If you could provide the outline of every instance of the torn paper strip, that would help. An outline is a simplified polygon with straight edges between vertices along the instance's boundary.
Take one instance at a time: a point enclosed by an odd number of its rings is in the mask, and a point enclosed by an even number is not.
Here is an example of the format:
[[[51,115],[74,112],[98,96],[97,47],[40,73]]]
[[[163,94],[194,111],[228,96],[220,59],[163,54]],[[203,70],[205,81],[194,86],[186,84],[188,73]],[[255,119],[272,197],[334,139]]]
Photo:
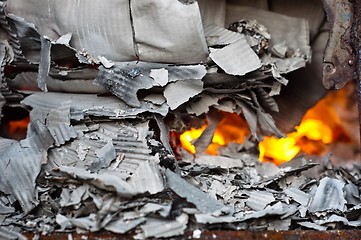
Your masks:
[[[144,161],[140,163],[138,167],[127,182],[135,189],[137,189],[138,192],[142,193],[146,193],[155,194],[162,191],[164,188],[163,182],[163,178],[159,168],[154,162],[152,163],[149,161]]]
[[[239,40],[244,37],[242,34],[232,31],[226,29],[222,27],[215,25],[209,25],[205,27],[204,32],[205,30],[205,35],[207,42],[208,46],[223,45],[227,45],[235,42]]]
[[[141,218],[133,220],[123,220],[122,218],[118,218],[118,219],[112,222],[105,226],[105,230],[115,233],[122,234],[126,233],[131,230],[138,226],[146,221],[146,218]]]
[[[146,224],[142,225],[141,228],[142,232],[135,236],[135,239],[143,239],[152,237],[159,238],[163,238],[182,235],[184,232],[187,226],[188,220],[189,218],[187,214],[182,214],[174,220],[168,220],[152,218],[148,218]]]
[[[203,212],[214,213],[221,213],[221,211],[227,211],[227,207],[220,202],[210,197],[210,196],[181,178],[176,174],[167,169],[166,173],[167,181],[170,188],[180,196],[187,199],[187,200],[195,205],[199,210]]]
[[[183,81],[179,81],[172,83],[168,84],[166,88],[165,87],[164,95],[171,110],[175,109],[181,105],[186,102],[191,98],[197,95],[203,91],[203,82],[200,80],[181,80]]]
[[[246,202],[247,206],[248,206],[254,210],[258,211],[263,210],[266,206],[275,201],[275,199],[272,193],[264,191],[252,191],[251,193],[250,191],[250,196],[247,200]]]
[[[241,39],[221,49],[212,49],[210,54],[210,58],[220,67],[227,73],[231,75],[237,75],[242,76],[257,69],[261,67],[261,62],[256,54],[249,45],[245,38],[243,36]]]
[[[79,179],[90,183],[102,189],[116,192],[120,196],[127,198],[134,196],[138,192],[131,185],[127,183],[123,180],[119,176],[116,171],[110,171],[104,172],[100,174],[93,174],[80,168],[68,167],[63,166],[59,168],[61,172],[63,172],[76,179]]]
[[[310,195],[296,188],[287,188],[289,189],[285,189],[284,192],[295,201],[299,203],[304,206],[307,206],[309,202],[310,198]]]
[[[174,82],[180,80],[185,80],[186,83],[191,80],[195,80],[195,87],[199,87],[201,80],[206,73],[205,66],[201,65],[177,66],[173,66],[165,64],[150,63],[144,62],[123,62],[121,63],[116,63],[116,65],[109,69],[102,67],[99,68],[99,72],[94,82],[104,87],[132,107],[140,107],[140,103],[137,94],[139,90],[152,88],[160,85],[163,86],[170,82]],[[189,89],[177,89],[180,91],[184,91]],[[203,90],[203,85],[201,85],[201,86]]]
[[[154,79],[157,84],[163,87],[168,83],[168,70],[162,68],[160,69],[152,69],[149,75],[150,77]]]
[[[37,93],[31,95],[22,101],[23,104],[34,108],[42,106],[51,109],[59,106],[63,102],[71,101],[70,110],[70,120],[81,120],[85,118],[85,116],[99,116],[118,119],[131,118],[135,118],[138,114],[146,112],[152,112],[160,114],[164,117],[168,112],[168,106],[164,105],[159,106],[148,102],[140,102],[140,108],[133,108],[129,106],[115,97],[103,97],[92,94],[75,94],[53,93]]]

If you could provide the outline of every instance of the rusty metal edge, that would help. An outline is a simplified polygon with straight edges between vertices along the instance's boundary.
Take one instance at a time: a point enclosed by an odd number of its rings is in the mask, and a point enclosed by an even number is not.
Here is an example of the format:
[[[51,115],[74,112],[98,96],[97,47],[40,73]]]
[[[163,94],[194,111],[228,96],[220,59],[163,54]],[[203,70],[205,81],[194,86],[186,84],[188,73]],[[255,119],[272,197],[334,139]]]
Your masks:
[[[361,2],[357,0],[354,4],[354,23],[352,31],[353,33],[353,46],[356,50],[356,57],[357,61],[356,64],[356,71],[357,75],[356,80],[358,99],[359,124],[360,128],[359,127],[360,135],[361,137]],[[360,155],[361,153],[361,142],[360,144]]]
[[[322,0],[329,25],[330,35],[324,52],[323,69],[323,84],[328,89],[340,89],[344,87],[346,83],[355,79],[356,71],[356,50],[353,43],[353,30],[355,26],[356,15],[355,6],[360,1],[352,0]]]

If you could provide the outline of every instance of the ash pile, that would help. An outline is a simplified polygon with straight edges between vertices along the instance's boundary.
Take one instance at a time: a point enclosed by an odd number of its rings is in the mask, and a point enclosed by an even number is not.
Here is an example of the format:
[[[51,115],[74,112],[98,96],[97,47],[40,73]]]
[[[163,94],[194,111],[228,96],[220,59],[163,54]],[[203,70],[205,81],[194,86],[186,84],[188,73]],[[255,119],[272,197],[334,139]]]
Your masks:
[[[30,121],[26,138],[20,141],[0,138],[0,236],[5,239],[22,238],[21,232],[36,232],[40,234],[108,231],[119,234],[132,233],[136,239],[179,236],[188,231],[214,229],[281,230],[305,228],[320,230],[361,227],[359,186],[360,166],[334,167],[326,158],[319,164],[299,157],[279,168],[271,163],[259,163],[257,153],[257,142],[265,135],[284,136],[269,112],[280,110],[274,98],[288,82],[284,74],[305,67],[311,57],[310,34],[307,20],[269,11],[264,7],[253,8],[224,1],[129,1],[109,0],[105,3],[97,0],[35,1],[12,0],[8,2],[1,0],[1,106],[22,106],[30,111]],[[203,154],[211,139],[219,111],[241,114],[247,121],[251,134],[245,144],[231,144],[216,156]],[[198,153],[195,157],[184,153],[177,162],[169,137],[171,130],[181,131],[189,118],[203,118],[207,115],[210,124],[207,131],[198,142]],[[254,1],[263,6],[267,1]],[[308,101],[306,97],[297,101]]]

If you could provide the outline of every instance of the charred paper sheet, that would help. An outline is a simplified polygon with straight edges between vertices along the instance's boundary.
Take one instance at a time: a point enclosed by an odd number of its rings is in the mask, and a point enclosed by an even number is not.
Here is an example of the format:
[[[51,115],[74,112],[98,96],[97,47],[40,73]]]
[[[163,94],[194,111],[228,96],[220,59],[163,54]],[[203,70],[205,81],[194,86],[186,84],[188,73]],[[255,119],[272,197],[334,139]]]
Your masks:
[[[41,226],[55,222],[64,230],[73,229],[96,231],[103,229],[117,233],[125,233],[135,228],[138,232],[136,238],[181,236],[190,226],[188,220],[191,215],[206,229],[214,224],[231,224],[239,229],[287,230],[297,226],[320,230],[333,229],[340,223],[344,226],[355,227],[359,225],[355,217],[360,201],[352,198],[352,203],[358,205],[352,208],[343,194],[346,179],[341,171],[336,170],[330,176],[326,176],[317,181],[303,177],[303,172],[316,165],[297,159],[286,166],[278,168],[263,167],[263,163],[258,162],[257,156],[239,155],[239,159],[228,159],[224,156],[214,157],[204,155],[193,163],[181,166],[182,177],[159,166],[159,158],[155,156],[149,161],[150,151],[143,152],[148,158],[137,157],[129,151],[125,145],[116,145],[117,157],[111,163],[93,172],[88,171],[89,166],[78,164],[82,161],[75,158],[69,166],[54,164],[57,159],[49,155],[49,162],[45,168],[48,173],[45,179],[41,174],[37,181],[47,188],[37,190],[38,207],[44,210],[51,208],[50,202],[59,204],[62,213],[50,214],[47,219],[40,220],[32,226],[39,230]],[[94,138],[102,136],[108,139],[115,136],[113,144],[120,140],[119,133],[112,133],[117,130],[111,124],[97,123],[98,126],[92,129],[75,125],[75,129],[88,129],[82,134],[92,133]],[[124,123],[121,128],[140,143],[151,137],[148,124],[142,124],[133,130]],[[0,208],[6,215],[7,224],[11,225],[13,221],[20,222],[11,217],[14,210],[10,195],[3,195],[2,202],[4,206]],[[60,186],[62,190],[60,196],[53,199],[49,194]],[[7,149],[13,142],[3,142]],[[89,145],[89,155],[96,145]],[[325,194],[330,201],[320,201]],[[301,183],[296,183],[293,179],[299,179]],[[25,227],[27,217],[22,220]],[[263,224],[266,218],[269,224]],[[144,144],[144,150],[149,149]],[[45,181],[50,177],[52,181]],[[337,179],[333,178],[336,173]],[[69,143],[62,145],[66,147]],[[291,225],[293,221],[296,225]]]
[[[198,63],[205,59],[207,52],[201,19],[197,2],[186,5],[176,0],[170,1],[161,1],[146,3],[139,1],[134,2],[113,0],[105,4],[98,0],[86,1],[82,0],[78,2],[68,1],[60,3],[56,1],[30,1],[16,0],[8,3],[7,12],[25,18],[21,21],[31,22],[38,31],[40,36],[48,36],[53,42],[61,36],[72,32],[71,46],[81,52],[84,48],[93,57],[102,56],[114,61],[131,61],[137,59],[152,62],[187,63]],[[183,49],[193,49],[193,51],[183,51]],[[89,18],[89,12],[95,13]]]
[[[147,102],[141,102],[140,108],[133,108],[125,104],[125,103],[114,97],[103,97],[92,94],[73,94],[51,93],[37,93],[30,96],[23,101],[23,104],[34,108],[38,106],[44,108],[49,111],[60,104],[58,103],[70,102],[70,120],[82,120],[89,116],[96,116],[107,117],[113,119],[136,118],[139,114],[147,112],[161,114],[159,115],[165,116],[168,112],[168,106],[164,105],[157,105]]]
[[[141,62],[131,62],[127,63],[118,63],[114,66],[110,68],[101,67],[95,83],[99,84],[110,90],[114,94],[132,107],[140,107],[140,103],[137,97],[137,91],[144,89],[150,89],[157,86],[166,87],[164,91],[164,96],[167,100],[169,106],[173,109],[186,102],[191,97],[200,93],[203,89],[202,79],[206,73],[205,67],[203,65],[181,66],[172,66],[164,64],[160,64]],[[177,103],[171,103],[175,95],[175,90],[180,98]],[[193,93],[189,93],[192,89],[196,89]],[[181,98],[185,95],[185,99]],[[162,71],[161,76],[159,73]]]
[[[13,141],[10,142],[4,139],[1,139],[3,148],[0,164],[0,171],[2,176],[0,181],[2,186],[0,188],[2,193],[10,196],[18,201],[23,211],[26,213],[30,212],[38,203],[38,199],[35,192],[36,185],[35,181],[40,172],[42,163],[44,160],[46,155],[46,151],[53,145],[54,141],[48,129],[39,121],[35,121],[29,126],[32,131],[26,139],[19,142]]]
[[[261,62],[257,55],[251,48],[244,37],[243,37],[235,42],[219,50],[215,49],[211,49],[210,58],[220,67],[227,73],[231,75],[237,75],[242,76],[257,69],[261,67]]]
[[[267,45],[273,34],[279,34],[279,29],[272,24],[266,24],[262,22],[275,18],[281,21],[289,18],[272,13],[256,11],[250,18],[259,16],[256,21],[252,20],[240,22],[241,26],[225,28],[211,24],[202,29],[197,3],[185,4],[175,0],[174,4],[162,2],[153,5],[141,16],[138,11],[148,4],[121,2],[107,4],[101,7],[97,1],[86,4],[88,11],[94,8],[100,11],[109,10],[109,4],[114,4],[114,7],[122,7],[121,16],[109,14],[109,22],[117,16],[124,21],[120,24],[106,26],[100,34],[96,34],[96,29],[87,29],[85,35],[83,23],[75,24],[80,19],[67,18],[62,14],[50,16],[47,23],[38,20],[37,14],[49,9],[55,14],[59,5],[53,1],[18,6],[22,0],[18,0],[4,9],[5,27],[16,24],[17,35],[8,30],[7,34],[19,39],[11,47],[27,49],[33,47],[23,55],[19,52],[18,57],[22,57],[37,65],[39,74],[31,68],[26,68],[9,80],[9,84],[19,90],[30,85],[36,90],[33,79],[36,77],[39,87],[60,91],[75,91],[79,93],[104,93],[107,89],[125,103],[118,108],[129,112],[134,111],[134,117],[142,112],[156,112],[164,116],[170,111],[182,111],[185,107],[189,113],[204,114],[212,107],[225,111],[240,113],[245,115],[254,137],[260,140],[259,128],[264,135],[269,133],[282,136],[268,112],[279,110],[271,96],[280,93],[276,83],[288,84],[282,75],[303,66],[308,59],[305,53],[281,56],[285,51],[289,51],[288,39],[277,39],[271,43],[272,51]],[[292,27],[302,29],[301,39],[297,46],[305,50],[309,43],[304,36],[306,23],[300,19],[290,18]],[[85,19],[86,12],[83,8],[85,3],[80,1],[76,6],[71,3],[64,3],[63,7],[79,11],[78,15]],[[205,41],[208,38],[211,61],[203,62],[206,50]],[[145,17],[158,25],[145,28],[140,23]],[[169,46],[159,48],[157,41],[164,40],[164,33],[169,39]],[[27,29],[34,43],[30,45],[21,29]],[[121,29],[134,35],[132,40],[124,36],[118,36]],[[163,11],[175,13],[173,17],[163,22]],[[114,39],[120,40],[128,47],[120,49],[114,45]],[[64,25],[58,26],[60,20],[75,22],[67,27]],[[270,84],[262,81],[272,76],[277,80]],[[177,20],[186,10],[188,16],[181,21]],[[58,27],[60,36],[54,36],[53,27]],[[61,66],[65,61],[74,67],[67,68]],[[222,101],[229,97],[234,107],[228,108],[229,101]],[[116,111],[116,117],[128,115],[120,111]],[[168,31],[159,33],[160,25]],[[210,75],[217,74],[209,83]],[[255,95],[249,96],[249,91],[257,93]],[[171,62],[168,54],[174,55]],[[215,73],[223,70],[226,74]],[[194,24],[183,25],[189,21]],[[100,27],[98,22],[92,26]],[[256,32],[257,37],[249,33]],[[185,51],[191,46],[192,51]],[[248,31],[240,31],[241,27]],[[98,70],[93,68],[99,64]],[[43,38],[42,44],[37,43]],[[132,10],[125,13],[125,9]],[[258,35],[263,36],[260,40]],[[169,64],[155,63],[164,62]]]

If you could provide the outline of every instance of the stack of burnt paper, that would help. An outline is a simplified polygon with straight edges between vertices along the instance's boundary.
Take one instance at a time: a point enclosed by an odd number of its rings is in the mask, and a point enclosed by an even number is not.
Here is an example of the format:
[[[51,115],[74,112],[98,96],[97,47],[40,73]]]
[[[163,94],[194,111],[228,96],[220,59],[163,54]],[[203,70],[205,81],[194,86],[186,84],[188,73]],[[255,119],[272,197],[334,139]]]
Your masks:
[[[169,129],[174,127],[166,119],[170,116],[200,116],[212,111],[220,110],[244,115],[254,139],[260,139],[265,134],[282,135],[268,112],[279,110],[273,98],[288,81],[282,75],[304,66],[310,58],[307,23],[304,19],[293,18],[257,9],[239,7],[237,17],[228,28],[208,23],[200,13],[211,7],[192,1],[163,0],[159,1],[92,0],[36,1],[13,0],[8,2],[0,1],[2,89],[1,105],[12,106],[14,98],[23,97],[22,106],[30,111],[30,121],[26,139],[19,141],[0,139],[0,236],[5,239],[21,237],[19,231],[36,231],[40,233],[99,231],[104,230],[116,233],[134,233],[135,239],[176,236],[197,229],[205,230],[216,226],[237,229],[287,230],[303,227],[321,230],[341,226],[360,226],[359,214],[360,202],[358,188],[359,168],[354,166],[352,171],[330,169],[319,179],[309,169],[317,165],[298,158],[287,166],[277,167],[271,164],[260,163],[253,151],[246,152],[242,146],[231,145],[222,151],[220,156],[199,155],[194,158],[185,156],[178,166],[169,141]]]
[[[227,28],[210,23],[200,14],[211,7],[201,3],[201,11],[196,1],[192,3],[177,1],[161,1],[145,3],[141,1],[114,1],[104,4],[99,1],[67,1],[60,4],[55,1],[45,1],[27,2],[17,0],[2,3],[3,26],[3,49],[2,66],[11,64],[13,69],[4,82],[4,90],[9,89],[25,92],[41,90],[62,92],[103,94],[109,91],[130,107],[139,108],[142,101],[169,108],[169,110],[198,115],[205,114],[211,107],[230,112],[243,113],[252,128],[253,135],[259,139],[258,129],[263,130],[262,134],[270,133],[281,136],[268,111],[278,111],[277,106],[272,97],[280,93],[281,85],[286,85],[288,81],[281,75],[303,67],[310,58],[310,51],[307,21],[262,10],[245,7],[237,8],[238,15]],[[68,16],[72,11],[77,13]]]

